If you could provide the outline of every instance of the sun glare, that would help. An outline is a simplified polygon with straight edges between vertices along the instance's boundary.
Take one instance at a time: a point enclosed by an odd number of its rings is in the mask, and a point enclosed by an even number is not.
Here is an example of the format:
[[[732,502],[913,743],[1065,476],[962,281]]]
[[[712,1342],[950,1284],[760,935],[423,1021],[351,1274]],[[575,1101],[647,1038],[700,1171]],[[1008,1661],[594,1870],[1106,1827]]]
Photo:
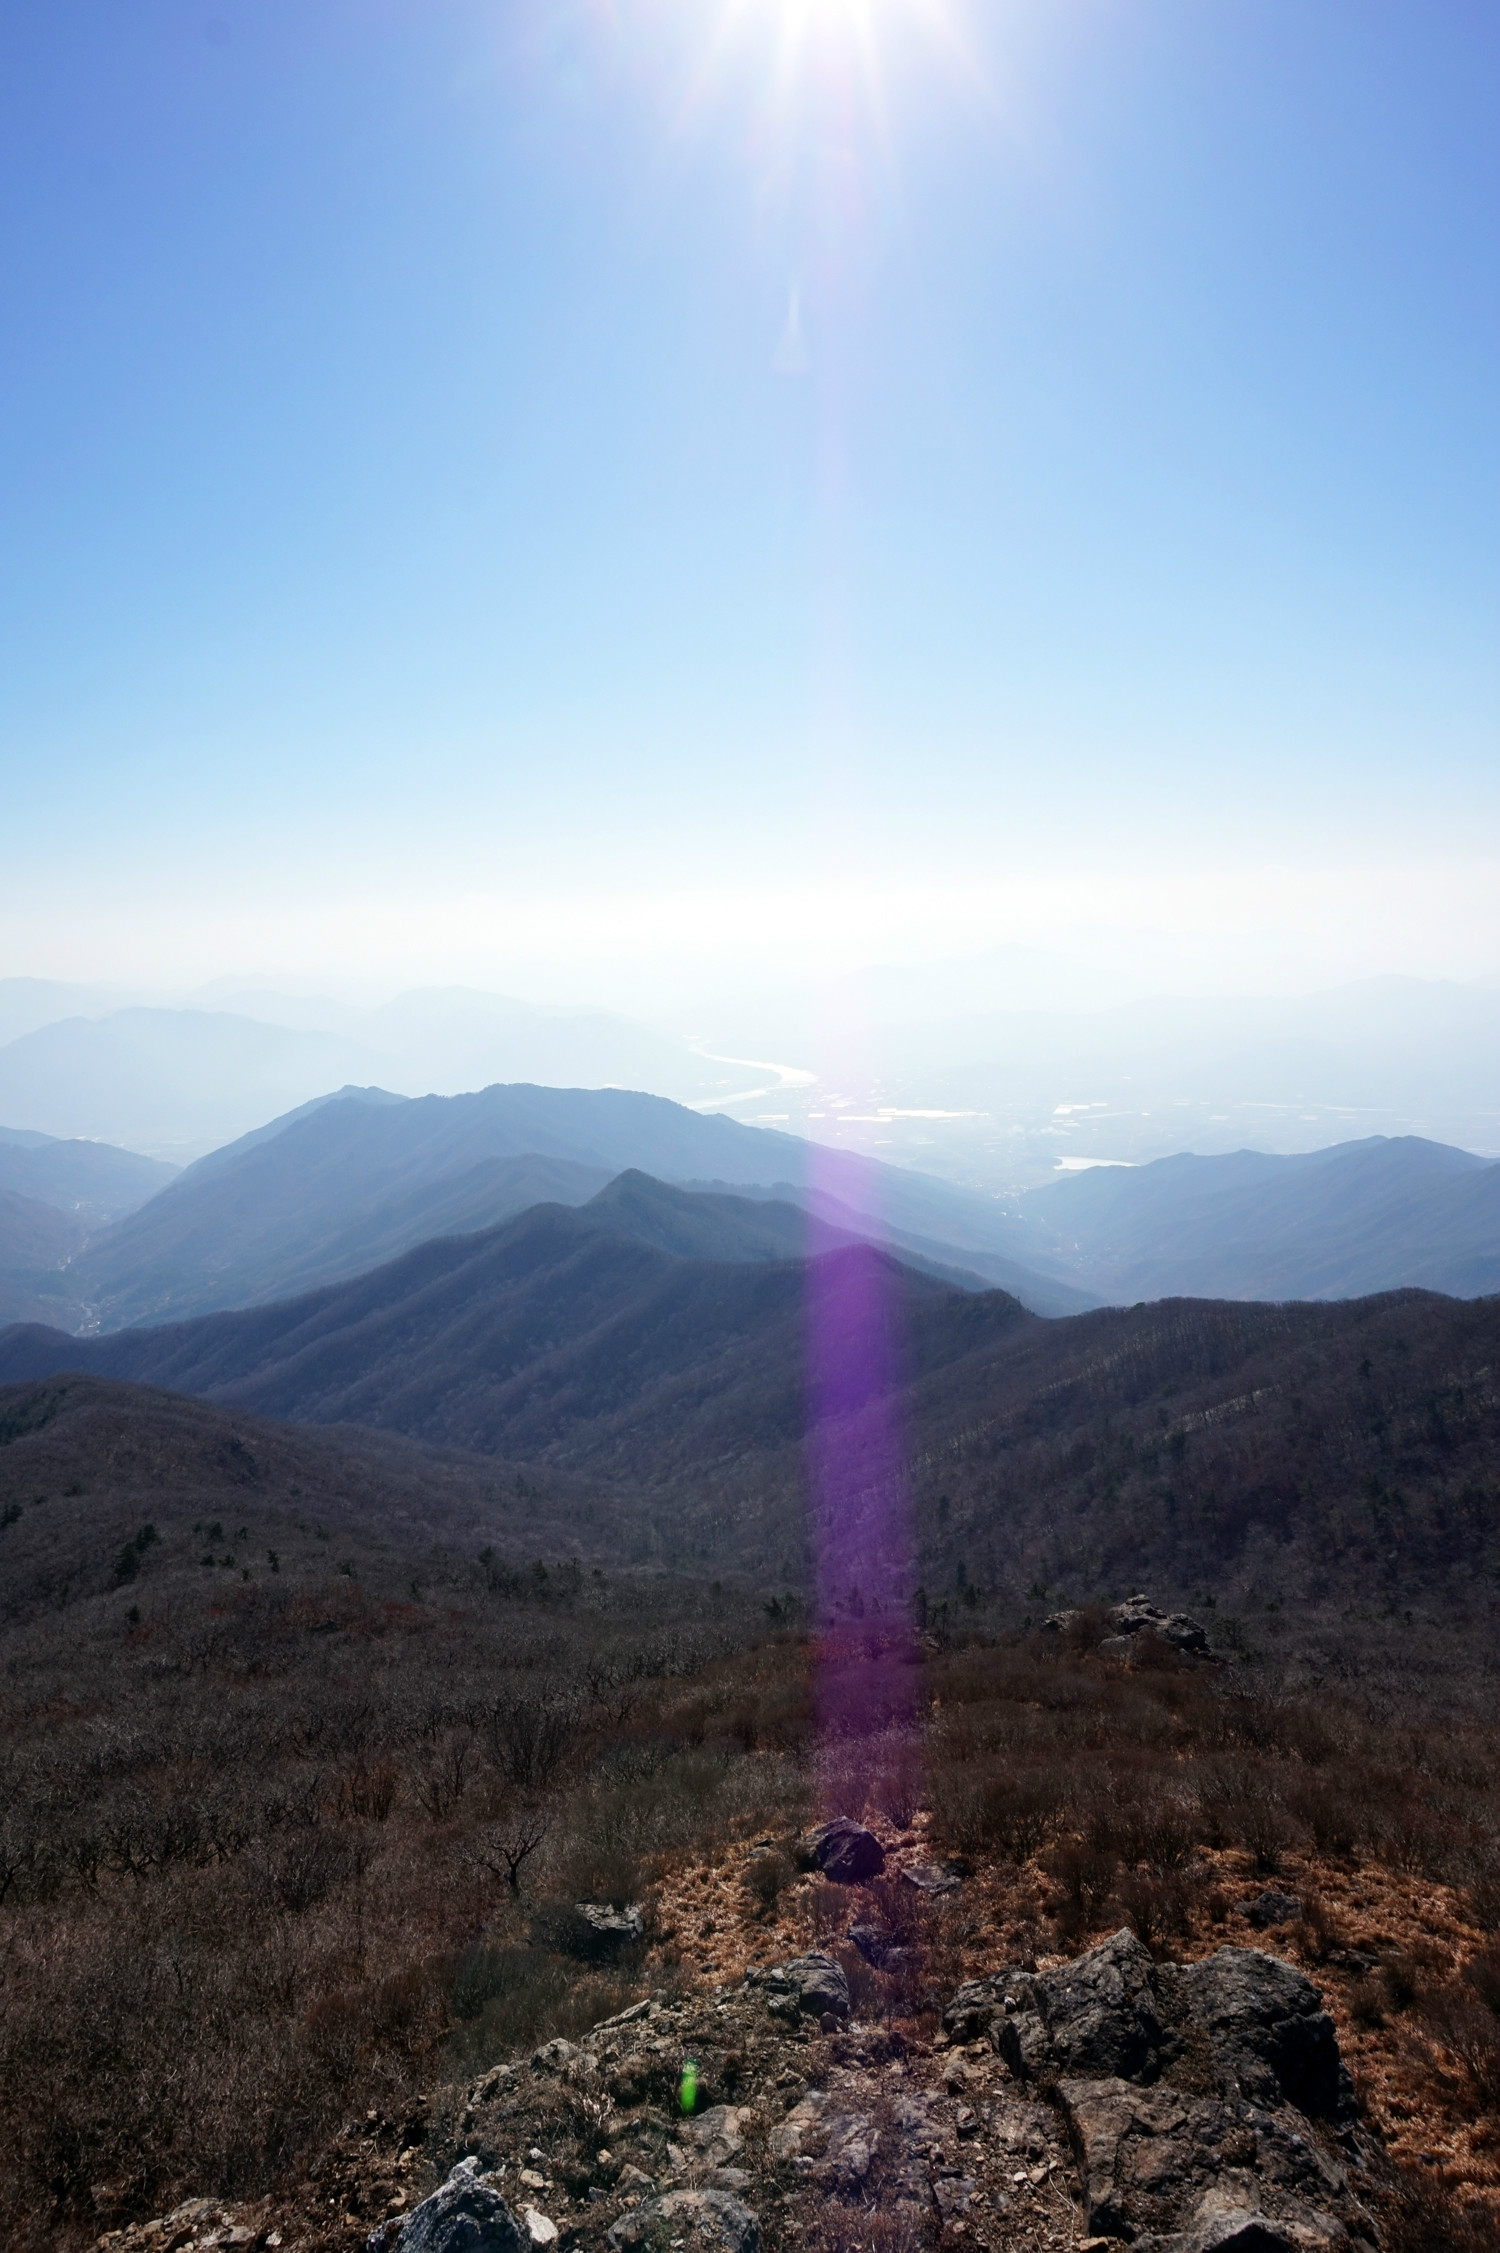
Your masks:
[[[971,83],[978,77],[959,22],[964,0],[719,0],[703,7],[699,18],[706,36],[690,84],[684,119],[700,118],[735,90],[760,105],[773,139],[793,133],[832,101],[848,130],[860,114],[879,142],[885,141],[889,100],[902,71],[899,46],[912,35]]]

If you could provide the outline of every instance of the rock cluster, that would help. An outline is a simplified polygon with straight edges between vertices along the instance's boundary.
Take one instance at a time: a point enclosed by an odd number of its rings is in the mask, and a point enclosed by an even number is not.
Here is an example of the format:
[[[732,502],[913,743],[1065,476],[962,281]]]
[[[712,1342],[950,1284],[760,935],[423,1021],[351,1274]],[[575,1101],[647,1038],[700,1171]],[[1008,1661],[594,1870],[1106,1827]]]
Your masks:
[[[1152,1635],[1185,1654],[1213,1660],[1207,1632],[1203,1625],[1182,1613],[1165,1614],[1143,1594],[1137,1594],[1112,1607],[1108,1617],[1112,1631],[1097,1646],[1102,1654],[1125,1659],[1133,1655],[1136,1638],[1144,1634]],[[1075,1609],[1052,1614],[1043,1622],[1044,1632],[1061,1633],[1073,1626],[1084,1614]]]
[[[1238,1913],[1256,1928],[1262,1930],[1281,1926],[1301,1920],[1304,1911],[1301,1899],[1278,1889],[1266,1889],[1250,1901],[1241,1905]]]
[[[944,2023],[957,2040],[988,2037],[1019,2081],[1046,2091],[1064,2121],[1079,2174],[1086,2226],[1100,2236],[1129,2239],[1147,2253],[1330,2253],[1370,2227],[1351,2188],[1350,2162],[1356,2105],[1331,2022],[1312,1983],[1295,1967],[1258,1950],[1227,1947],[1188,1967],[1155,1964],[1133,1934],[1123,1930],[1075,1961],[1045,1973],[1016,1967],[963,1987],[949,2006]]]
[[[1013,1965],[963,1986],[948,2002],[941,2035],[924,2034],[921,2021],[861,2023],[843,1962],[821,1951],[752,1970],[740,1986],[646,1998],[575,2040],[555,2039],[406,2115],[352,2122],[313,2168],[297,2213],[203,2208],[110,2235],[108,2253],[177,2253],[229,2244],[292,2253],[694,2253],[746,2253],[859,2230],[877,2212],[889,2244],[952,2253],[1065,2253],[1129,2243],[1140,2253],[1346,2253],[1380,2244],[1359,2188],[1373,2148],[1358,2128],[1350,2084],[1318,1992],[1297,1968],[1255,1948],[1227,1947],[1192,1965],[1154,1963],[1132,1933],[1122,1931],[1069,1963]]]
[[[793,2234],[830,2200],[903,2218],[912,2243],[977,2241],[1057,2252],[1086,2233],[1149,2253],[1327,2253],[1377,2241],[1354,2186],[1363,2164],[1350,2084],[1317,1991],[1297,1968],[1258,1950],[1228,1947],[1193,1965],[1155,1964],[1132,1933],[1123,1930],[1075,1960],[1044,1971],[1017,1965],[960,1988],[944,2013],[945,2041],[929,2052],[852,2021],[847,1979],[835,1958],[818,1952],[750,1973],[742,1987],[706,1999],[644,2002],[574,2043],[549,2042],[525,2065],[498,2067],[472,2090],[458,2126],[479,2148],[429,2201],[369,2239],[369,2253],[534,2253],[554,2235],[580,2253],[759,2253],[763,2238]],[[699,2110],[682,2115],[688,2058]],[[578,2122],[595,2123],[592,2150]]]

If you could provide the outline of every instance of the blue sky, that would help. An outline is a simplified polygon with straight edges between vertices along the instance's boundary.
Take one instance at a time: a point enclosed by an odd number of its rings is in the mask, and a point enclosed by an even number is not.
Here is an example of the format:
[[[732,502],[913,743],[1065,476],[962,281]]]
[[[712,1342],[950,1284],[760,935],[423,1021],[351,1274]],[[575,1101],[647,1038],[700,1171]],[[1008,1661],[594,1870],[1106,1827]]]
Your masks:
[[[5,340],[0,386],[0,752],[7,805],[3,967],[42,975],[403,974],[604,993],[626,963],[647,989],[685,951],[705,977],[1051,938],[1073,926],[1165,929],[1254,965],[1494,972],[1500,829],[1496,646],[1500,16],[1480,5],[1062,0],[1043,6],[902,0],[57,0],[0,13],[0,222]]]

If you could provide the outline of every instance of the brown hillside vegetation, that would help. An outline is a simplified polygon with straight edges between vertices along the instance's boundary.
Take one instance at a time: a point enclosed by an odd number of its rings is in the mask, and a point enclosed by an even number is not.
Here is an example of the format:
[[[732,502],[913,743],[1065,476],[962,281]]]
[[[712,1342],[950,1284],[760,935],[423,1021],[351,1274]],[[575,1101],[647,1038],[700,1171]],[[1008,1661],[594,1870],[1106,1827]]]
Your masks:
[[[231,2201],[253,2239],[351,2253],[390,2202],[436,2180],[460,2149],[460,2114],[445,2090],[653,1991],[691,1996],[820,1941],[844,1963],[859,2016],[935,2067],[941,2007],[968,1974],[1073,1956],[1122,1923],[1175,1962],[1248,1938],[1307,1966],[1334,2012],[1345,2054],[1393,2169],[1383,2188],[1390,2249],[1493,2245],[1500,2180],[1500,1816],[1494,1766],[1492,1391],[1484,1365],[1444,1360],[1488,1311],[1410,1298],[1372,1304],[1301,1367],[1307,1395],[1243,1405],[1244,1333],[1287,1374],[1275,1310],[1167,1309],[1151,1353],[1076,1366],[1071,1397],[1032,1384],[917,1477],[943,1486],[926,1521],[961,1559],[1019,1519],[1062,1560],[1069,1594],[1125,1596],[1154,1553],[1174,1564],[1152,1593],[1174,1595],[1192,1575],[1223,1664],[1139,1642],[1130,1666],[1098,1653],[1105,1615],[1085,1606],[1064,1634],[1028,1631],[1042,1582],[929,1575],[922,1640],[850,1621],[826,1647],[783,1632],[797,1595],[618,1570],[610,1546],[669,1539],[673,1500],[367,1433],[297,1429],[139,1388],[69,1377],[0,1394],[0,1972],[0,2114],[5,2244],[80,2248],[198,2196]],[[793,1841],[811,1812],[863,1813],[902,1861],[952,1853],[969,1873],[954,1894],[926,1903],[890,1879],[859,1897],[799,1873]],[[639,1906],[641,1938],[601,1960],[578,1902]],[[381,2167],[334,2159],[343,2128],[371,2108],[394,2125]],[[1293,1894],[1301,1917],[1258,1932],[1238,1912],[1266,1887]],[[854,1923],[885,1930],[906,1958],[878,1971],[847,1940]],[[1313,1539],[1281,1496],[1328,1529],[1331,1587],[1308,1588]],[[817,2231],[797,2202],[761,2218],[770,2242]],[[718,1508],[690,1484],[674,1496],[693,1542]],[[1058,1527],[1071,1507],[1103,1547],[1070,1556]],[[1370,1406],[1362,1424],[1306,1407],[1351,1394]],[[1221,1513],[1223,1574],[1213,1574],[1206,1495]]]
[[[573,1901],[638,1895],[648,1869],[714,1829],[794,1800],[796,1778],[741,1755],[787,1698],[748,1654],[726,1678],[724,1654],[745,1646],[745,1604],[694,1586],[610,1581],[570,1560],[446,1576],[431,1554],[395,1558],[344,1528],[334,1544],[289,1540],[274,1559],[248,1505],[242,1521],[199,1522],[205,1562],[164,1566],[146,1520],[116,1549],[112,1593],[41,1611],[9,1628],[0,1651],[0,2022],[0,2238],[8,2247],[88,2244],[106,2219],[152,2212],[205,2182],[228,2194],[296,2175],[353,2101],[402,2101],[437,2073],[444,2047],[484,2013],[506,2043],[583,2023],[621,1998],[620,1969],[596,1975],[567,1953]],[[763,1696],[765,1716],[711,1733],[704,1712],[755,1708]],[[255,1556],[250,1581],[232,1560]]]
[[[1280,1694],[1267,1668],[1207,1666],[1145,1643],[1130,1667],[1096,1655],[1099,1621],[1085,1615],[1064,1635],[964,1638],[899,1661],[922,1671],[915,1728],[870,1711],[835,1742],[814,1732],[814,1710],[858,1711],[857,1697],[829,1698],[829,1670],[862,1680],[871,1648],[755,1640],[750,1614],[721,1593],[600,1583],[553,1567],[476,1591],[438,1583],[419,1596],[332,1569],[313,1553],[266,1584],[163,1582],[143,1605],[145,1566],[108,1597],[13,1628],[5,1643],[4,2016],[0,2039],[9,2244],[80,2246],[195,2194],[233,2202],[258,2240],[351,2252],[382,2213],[447,2172],[464,2132],[446,2088],[656,1990],[702,1990],[819,1942],[843,1962],[860,2018],[931,2058],[942,2005],[962,1979],[1006,1962],[1058,1961],[1123,1922],[1176,1961],[1243,1938],[1306,1963],[1331,2006],[1368,2115],[1390,2149],[1388,2245],[1489,2245],[1500,2177],[1497,1803],[1490,1715],[1432,1730],[1390,1666],[1379,1690]],[[954,1894],[925,1902],[889,1875],[859,1894],[798,1873],[791,1841],[815,1804],[865,1813],[901,1863],[952,1852],[970,1873]],[[640,1903],[643,1939],[607,1965],[594,1962],[574,1902]],[[343,2125],[372,2109],[403,2127],[379,2164],[338,2160],[333,2208],[324,2189]],[[1301,1920],[1255,1935],[1238,1912],[1269,1884],[1299,1897]],[[846,1939],[852,1924],[879,1927],[912,1952],[897,1971],[875,1971]],[[768,2232],[796,2238],[806,2219],[790,2208]]]

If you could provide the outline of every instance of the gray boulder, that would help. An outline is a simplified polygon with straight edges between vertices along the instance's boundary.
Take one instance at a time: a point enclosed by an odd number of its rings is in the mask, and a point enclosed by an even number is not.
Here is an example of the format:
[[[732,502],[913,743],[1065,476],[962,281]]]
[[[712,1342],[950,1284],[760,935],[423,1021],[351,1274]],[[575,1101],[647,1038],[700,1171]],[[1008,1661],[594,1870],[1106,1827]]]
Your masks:
[[[991,2033],[1000,2044],[995,2029],[1002,2019],[1021,2011],[1035,2012],[1036,2006],[1032,1991],[1033,1974],[1020,1967],[1010,1967],[963,1985],[956,1991],[946,2007],[942,2021],[945,2032],[957,2043],[968,2043]]]
[[[607,2232],[607,2243],[617,2253],[665,2253],[670,2246],[691,2247],[694,2253],[759,2253],[761,2239],[757,2215],[730,2192],[710,2188],[669,2192],[649,2200],[621,2217]]]
[[[1222,2156],[1222,2107],[1160,2086],[1144,2090],[1120,2079],[1068,2080],[1058,2082],[1057,2091],[1079,2167],[1087,2227],[1092,2234],[1134,2238],[1143,2220],[1168,2221],[1176,2204],[1217,2178]]]
[[[812,1952],[782,1965],[748,1973],[746,1985],[760,1988],[766,1993],[768,2008],[783,2015],[820,2017],[830,2014],[838,2018],[848,2018],[851,2006],[847,1981],[840,1965],[831,1957],[821,1952]]]
[[[951,1860],[912,1865],[900,1871],[901,1880],[926,1896],[935,1897],[957,1890],[962,1882],[964,1872],[961,1866]]]
[[[1268,1889],[1240,1907],[1239,1913],[1251,1924],[1259,1930],[1282,1926],[1302,1919],[1303,1905],[1299,1898],[1278,1890]]]
[[[899,1942],[885,1929],[873,1923],[857,1923],[849,1928],[849,1940],[866,1962],[879,1971],[894,1973],[913,1960],[915,1951]]]
[[[986,2031],[1018,2077],[1047,2086],[1065,2120],[1081,2176],[1087,2229],[1098,2236],[1126,2240],[1142,2253],[1346,2253],[1352,2236],[1371,2236],[1371,2225],[1352,2194],[1340,2143],[1356,2109],[1331,2022],[1312,1983],[1296,1967],[1258,1950],[1229,1947],[1194,1965],[1154,1964],[1134,1935],[1123,1930],[1066,1966],[1043,1973],[1008,1971],[968,1984],[953,1995],[943,2023],[957,2041]]]
[[[1023,2077],[1036,2073],[1042,2060],[1054,2074],[1153,2081],[1179,2044],[1160,2018],[1151,1957],[1134,1933],[1124,1928],[1076,1960],[1056,1970],[1031,1976],[1021,2008],[995,2020],[995,2041],[1014,2072]]]
[[[1347,2233],[1330,2217],[1320,2213],[1272,2215],[1257,2209],[1227,2204],[1210,2195],[1191,2226],[1158,2246],[1143,2240],[1143,2253],[1172,2253],[1344,2253],[1350,2242]]]
[[[885,1859],[884,1850],[872,1833],[847,1818],[839,1818],[813,1831],[805,1842],[804,1852],[807,1863],[835,1882],[849,1884],[863,1883],[881,1872]]]
[[[1263,2241],[1234,2235],[1252,2224],[1271,2233],[1263,2242],[1300,2247],[1345,2244],[1342,2227],[1327,2216],[1348,2190],[1345,2172],[1301,2130],[1295,2114],[1274,2114],[1157,2084],[1146,2090],[1119,2080],[1063,2081],[1056,2089],[1080,2169],[1088,2229],[1100,2235],[1138,2238],[1148,2247],[1182,2253],[1185,2246],[1249,2248]],[[1180,2230],[1184,2212],[1194,2217],[1188,2231]]]
[[[1353,2116],[1353,2088],[1340,2058],[1334,2026],[1310,1980],[1295,1967],[1260,1950],[1227,1947],[1182,1972],[1183,1984],[1193,2022],[1205,2033],[1224,2092],[1264,2106],[1287,2102],[1311,2117],[1338,2120]]]
[[[391,2232],[391,2224],[384,2225],[367,2238],[367,2253],[530,2253],[530,2234],[499,2194],[479,2178],[479,2161],[470,2157],[459,2163],[442,2186]]]

